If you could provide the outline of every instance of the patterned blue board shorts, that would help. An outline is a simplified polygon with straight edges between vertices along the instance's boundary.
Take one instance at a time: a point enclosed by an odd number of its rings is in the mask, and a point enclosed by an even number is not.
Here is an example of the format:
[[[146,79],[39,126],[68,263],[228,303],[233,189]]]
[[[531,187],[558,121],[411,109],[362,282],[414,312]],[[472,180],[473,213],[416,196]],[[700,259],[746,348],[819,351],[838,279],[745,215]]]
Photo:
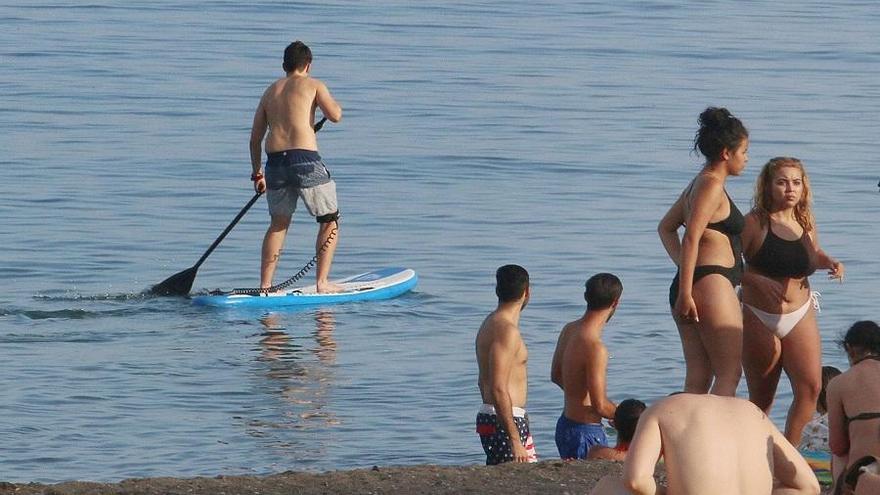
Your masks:
[[[607,446],[607,438],[603,426],[598,423],[585,424],[573,421],[562,415],[561,415],[557,422],[555,434],[555,440],[559,454],[562,459],[585,459],[591,447],[596,445]]]
[[[335,184],[317,151],[297,149],[268,153],[266,168],[267,199],[271,215],[293,216],[298,199],[302,198],[305,205],[311,215],[319,218],[337,213],[338,209]]]

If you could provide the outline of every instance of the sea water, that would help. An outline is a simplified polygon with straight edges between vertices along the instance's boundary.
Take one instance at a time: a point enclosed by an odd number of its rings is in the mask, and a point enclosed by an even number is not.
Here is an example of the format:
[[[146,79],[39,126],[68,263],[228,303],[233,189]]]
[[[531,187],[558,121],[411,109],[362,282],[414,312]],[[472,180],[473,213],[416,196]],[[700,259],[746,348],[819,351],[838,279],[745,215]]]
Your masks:
[[[0,479],[16,481],[115,480],[130,477],[268,473],[424,463],[477,464],[484,460],[473,422],[479,404],[473,343],[476,328],[494,305],[494,269],[505,263],[520,263],[532,273],[532,297],[520,325],[530,353],[529,410],[539,456],[554,458],[553,428],[562,404],[561,392],[549,381],[550,360],[560,327],[583,313],[582,284],[599,270],[617,273],[626,285],[619,310],[604,332],[609,351],[608,393],[616,401],[631,397],[650,402],[681,388],[684,372],[680,343],[665,301],[674,269],[656,235],[656,223],[698,169],[701,160],[690,152],[698,114],[708,105],[726,106],[750,128],[750,164],[741,177],[730,178],[727,188],[741,209],[748,209],[757,170],[772,155],[801,157],[811,175],[821,246],[847,264],[846,281],[838,285],[816,272],[811,285],[822,293],[823,363],[847,368],[836,339],[854,320],[880,318],[877,139],[880,134],[880,16],[873,1],[702,2],[630,1],[466,2],[59,1],[0,5],[0,359]],[[193,307],[186,298],[145,298],[140,291],[191,265],[252,195],[247,142],[254,109],[265,86],[281,75],[282,49],[295,38],[314,50],[313,75],[325,81],[346,112],[341,123],[326,125],[319,135],[321,151],[338,185],[342,216],[334,274],[341,277],[388,265],[414,268],[421,277],[415,292],[391,301],[268,313]],[[259,245],[269,217],[261,200],[199,270],[194,291],[255,285],[258,279]],[[313,254],[316,223],[298,211],[283,255],[278,281],[296,272]],[[792,393],[783,376],[772,417],[782,426]]]

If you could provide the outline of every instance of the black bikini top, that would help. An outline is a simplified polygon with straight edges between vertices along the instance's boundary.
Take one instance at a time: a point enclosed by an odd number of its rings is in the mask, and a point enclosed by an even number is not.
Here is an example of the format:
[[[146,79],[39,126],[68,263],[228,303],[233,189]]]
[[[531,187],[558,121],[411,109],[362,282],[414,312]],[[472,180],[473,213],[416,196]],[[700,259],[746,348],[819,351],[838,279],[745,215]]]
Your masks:
[[[749,262],[749,264],[763,274],[772,277],[802,278],[811,275],[815,270],[804,242],[804,233],[799,239],[790,241],[780,238],[774,233],[770,223],[762,245]]]
[[[725,194],[729,200],[730,212],[727,218],[720,221],[707,224],[706,228],[715,230],[729,236],[737,236],[741,234],[744,228],[745,220],[741,212],[736,206],[725,190]]]

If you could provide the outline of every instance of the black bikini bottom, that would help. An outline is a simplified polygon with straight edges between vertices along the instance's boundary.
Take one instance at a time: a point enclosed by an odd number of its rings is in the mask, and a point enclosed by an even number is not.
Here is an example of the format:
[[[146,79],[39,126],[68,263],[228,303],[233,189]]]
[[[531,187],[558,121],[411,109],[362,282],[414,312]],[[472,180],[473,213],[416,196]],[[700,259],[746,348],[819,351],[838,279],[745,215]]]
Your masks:
[[[707,265],[695,267],[693,281],[694,286],[700,279],[711,274],[720,274],[729,280],[734,288],[740,285],[742,274],[742,266],[738,264],[733,267],[725,267],[718,265]],[[679,286],[679,273],[676,273],[669,290],[669,302],[671,307],[674,307],[676,301],[678,296]]]

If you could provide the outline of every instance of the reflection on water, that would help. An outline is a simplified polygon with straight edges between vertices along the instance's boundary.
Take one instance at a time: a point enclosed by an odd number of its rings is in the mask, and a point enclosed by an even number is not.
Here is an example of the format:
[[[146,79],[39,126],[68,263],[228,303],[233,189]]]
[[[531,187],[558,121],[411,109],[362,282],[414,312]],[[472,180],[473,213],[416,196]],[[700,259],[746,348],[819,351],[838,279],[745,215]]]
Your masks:
[[[314,337],[318,346],[313,349],[313,351],[320,361],[327,365],[333,365],[336,361],[336,343],[333,338],[333,331],[335,327],[335,319],[332,311],[324,309],[315,312],[315,324],[316,322]]]
[[[286,315],[279,313],[266,313],[258,319],[265,329],[259,341],[259,354],[256,360],[264,365],[263,372],[270,382],[269,393],[275,393],[281,398],[285,408],[278,417],[284,418],[286,423],[273,425],[279,428],[305,428],[338,424],[335,414],[327,409],[327,395],[335,381],[333,366],[336,360],[336,342],[332,339],[336,321],[331,310],[321,309],[315,311],[313,328],[308,331],[314,342],[295,336],[307,334],[287,327],[288,319],[292,322],[303,314]]]

